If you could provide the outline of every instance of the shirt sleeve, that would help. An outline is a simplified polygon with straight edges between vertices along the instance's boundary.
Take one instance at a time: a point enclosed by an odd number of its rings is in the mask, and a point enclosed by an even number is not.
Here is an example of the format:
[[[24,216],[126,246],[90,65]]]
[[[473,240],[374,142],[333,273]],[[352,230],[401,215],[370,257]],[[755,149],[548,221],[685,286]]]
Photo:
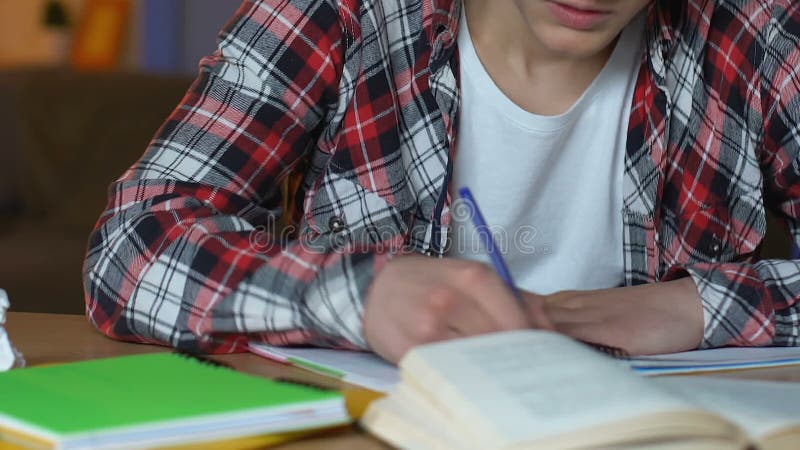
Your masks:
[[[754,263],[718,263],[698,264],[683,268],[695,281],[702,299],[705,326],[702,348],[729,346],[800,346],[800,260],[762,260]],[[796,70],[800,65],[800,4],[786,0],[773,2],[772,20],[763,34],[766,44],[760,70],[761,74],[760,105],[764,121],[763,141],[759,156],[764,182],[764,196],[774,202],[778,213],[784,218],[795,243],[800,246],[800,73]]]
[[[263,225],[274,222],[280,211],[279,182],[316,141],[315,131],[325,118],[327,106],[336,102],[344,54],[340,13],[330,0],[245,1],[219,36],[218,51],[201,61],[198,77],[140,159],[110,187],[108,204],[91,236],[83,271],[88,317],[99,330],[111,337],[135,342],[156,343],[195,351],[218,352],[242,351],[250,338],[278,344],[301,343],[364,348],[361,326],[362,301],[373,275],[390,256],[365,248],[341,248],[327,235],[283,243]]]

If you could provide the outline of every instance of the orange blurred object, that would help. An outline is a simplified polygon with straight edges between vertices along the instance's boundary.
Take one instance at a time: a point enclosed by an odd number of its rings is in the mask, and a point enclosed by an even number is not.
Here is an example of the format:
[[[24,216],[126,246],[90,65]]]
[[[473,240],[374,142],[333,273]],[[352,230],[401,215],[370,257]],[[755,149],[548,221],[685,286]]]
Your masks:
[[[111,70],[117,68],[122,57],[131,17],[131,0],[87,0],[85,7],[81,15],[72,51],[72,64],[76,69],[87,70]]]

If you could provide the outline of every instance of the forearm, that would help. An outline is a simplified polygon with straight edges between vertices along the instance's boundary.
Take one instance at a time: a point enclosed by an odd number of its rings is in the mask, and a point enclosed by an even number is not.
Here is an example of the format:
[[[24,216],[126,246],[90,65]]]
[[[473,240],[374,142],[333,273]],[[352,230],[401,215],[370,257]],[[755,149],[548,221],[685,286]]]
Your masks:
[[[147,183],[147,189],[136,182],[125,182],[115,185],[119,193],[163,189],[163,193],[145,201],[129,202],[122,193],[116,204],[128,204],[122,209],[109,211],[92,236],[84,272],[89,317],[101,331],[113,338],[207,351],[226,352],[242,350],[249,336],[275,343],[334,345],[364,347],[361,320],[363,296],[373,274],[388,256],[375,253],[370,249],[333,249],[328,238],[322,236],[303,243],[293,242],[282,248],[272,235],[257,231],[251,223],[237,215],[229,214],[195,197],[180,196],[169,188],[170,183]],[[224,192],[209,195],[221,206]],[[258,233],[258,245],[254,245],[254,233]]]
[[[544,312],[553,323],[557,331],[581,340],[622,348],[633,355],[669,353],[696,349],[702,343],[703,317],[700,299],[694,281],[685,277],[673,281],[588,291],[564,291],[539,298],[544,304]]]

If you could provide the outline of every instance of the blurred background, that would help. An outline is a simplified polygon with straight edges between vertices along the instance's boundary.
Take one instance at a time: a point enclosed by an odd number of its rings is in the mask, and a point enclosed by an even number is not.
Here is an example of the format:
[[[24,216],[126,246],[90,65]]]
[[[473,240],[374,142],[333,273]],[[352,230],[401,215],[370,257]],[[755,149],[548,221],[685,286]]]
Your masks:
[[[199,58],[214,48],[216,34],[240,4],[240,0],[0,0],[0,68],[56,67],[68,65],[93,50],[99,54],[108,49],[114,64],[107,64],[99,69],[191,74],[195,72]]]
[[[15,311],[82,313],[84,308],[80,271],[88,235],[105,204],[107,186],[141,155],[155,132],[182,97],[195,75],[199,58],[215,49],[216,34],[242,2],[238,0],[0,0],[0,288],[8,290]]]

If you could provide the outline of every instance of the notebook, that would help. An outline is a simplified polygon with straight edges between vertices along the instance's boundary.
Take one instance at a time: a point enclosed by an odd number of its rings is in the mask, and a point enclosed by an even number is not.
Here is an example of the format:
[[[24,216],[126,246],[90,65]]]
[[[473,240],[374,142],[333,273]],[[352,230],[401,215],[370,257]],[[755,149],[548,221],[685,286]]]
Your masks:
[[[425,345],[411,350],[400,363],[402,381],[389,395],[372,403],[362,419],[363,426],[386,442],[405,449],[649,448],[666,449],[745,449],[750,445],[777,450],[797,449],[800,435],[800,385],[760,382],[698,382],[691,379],[666,382],[639,376],[618,362],[564,336],[540,330],[525,330]]]
[[[763,347],[753,348],[731,347],[725,348],[692,351],[677,353],[639,357],[629,361],[630,365],[637,371],[647,375],[678,374],[770,367],[794,365],[800,364],[800,347]]]
[[[364,352],[296,347],[276,347],[261,343],[250,342],[250,351],[260,356],[297,366],[379,392],[389,392],[400,380],[400,374],[396,367],[372,353]],[[618,362],[646,376],[693,373],[792,365],[800,365],[800,347],[762,347],[760,348],[722,348],[634,358]]]
[[[396,367],[373,353],[353,351],[298,347],[278,347],[257,343],[250,343],[249,349],[252,353],[269,359],[303,368],[322,375],[338,379],[345,382],[379,392],[389,392],[400,380],[400,374]]]
[[[252,376],[175,353],[155,353],[17,370],[0,374],[0,440],[27,447],[75,449],[165,447],[335,426],[349,422],[343,398],[340,393]]]

